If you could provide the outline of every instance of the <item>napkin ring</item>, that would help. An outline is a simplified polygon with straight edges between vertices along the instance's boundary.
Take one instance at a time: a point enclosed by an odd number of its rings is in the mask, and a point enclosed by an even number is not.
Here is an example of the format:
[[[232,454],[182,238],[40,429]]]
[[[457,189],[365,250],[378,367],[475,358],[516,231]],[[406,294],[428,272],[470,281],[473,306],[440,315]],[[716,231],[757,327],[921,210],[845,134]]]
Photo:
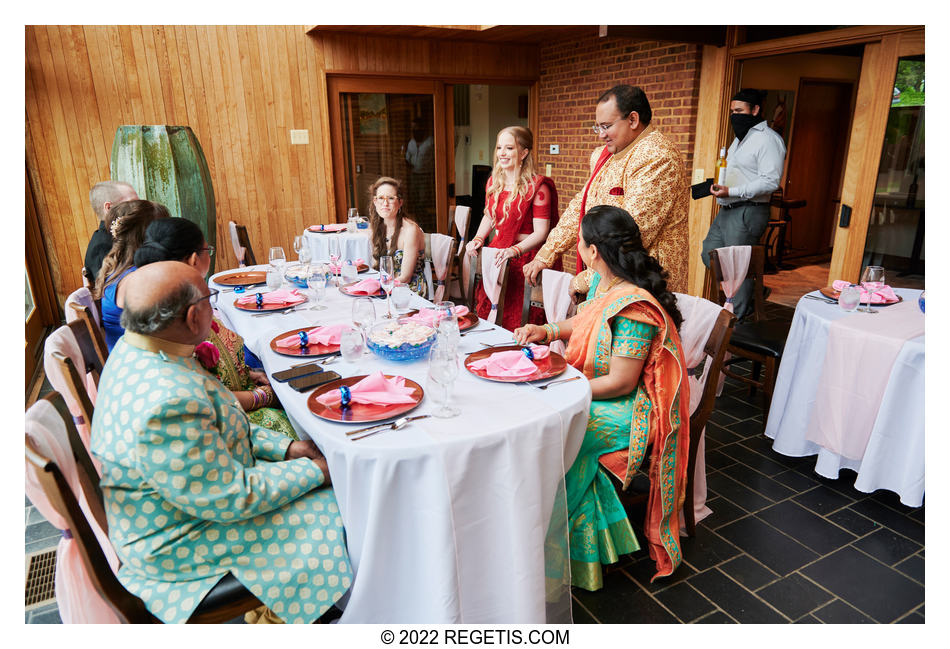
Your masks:
[[[534,354],[530,347],[524,346],[526,347],[522,347],[522,351],[526,357],[530,360],[534,361]]]
[[[244,286],[239,286],[233,289],[234,294],[235,293],[244,293],[246,289]]]
[[[351,402],[351,395],[349,387],[345,386],[342,386],[339,388],[341,397],[340,403],[342,409],[348,409]]]
[[[309,345],[309,340],[308,335],[306,331],[299,331],[298,335],[300,339],[300,348],[305,348]]]
[[[263,296],[259,291],[256,295],[256,305],[259,310],[263,307]]]

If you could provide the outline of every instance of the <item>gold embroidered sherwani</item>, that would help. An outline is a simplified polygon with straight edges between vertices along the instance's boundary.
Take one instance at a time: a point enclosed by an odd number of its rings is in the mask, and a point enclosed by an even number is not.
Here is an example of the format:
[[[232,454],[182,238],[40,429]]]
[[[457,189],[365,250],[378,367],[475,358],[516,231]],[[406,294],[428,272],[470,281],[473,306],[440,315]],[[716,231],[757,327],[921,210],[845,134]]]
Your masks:
[[[676,145],[666,136],[649,125],[630,145],[608,159],[590,184],[584,210],[588,210],[597,205],[611,205],[625,209],[632,215],[639,227],[644,247],[669,274],[668,287],[669,291],[686,292],[688,263],[688,185],[685,164]],[[549,268],[558,255],[576,246],[581,203],[585,192],[582,188],[575,196],[561,216],[558,224],[549,234],[545,243],[536,256]],[[590,167],[592,172],[604,148],[600,147],[591,154]]]

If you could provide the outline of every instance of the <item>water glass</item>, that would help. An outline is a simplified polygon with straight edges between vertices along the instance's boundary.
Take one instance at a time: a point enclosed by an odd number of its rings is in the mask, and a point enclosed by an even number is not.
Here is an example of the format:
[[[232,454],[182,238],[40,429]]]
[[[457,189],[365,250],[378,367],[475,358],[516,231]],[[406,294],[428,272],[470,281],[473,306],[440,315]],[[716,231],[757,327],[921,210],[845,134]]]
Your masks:
[[[358,208],[354,207],[350,207],[352,208],[348,208],[348,212],[347,214],[348,220],[358,218]]]
[[[328,308],[320,303],[325,296],[328,277],[328,269],[324,264],[314,268],[308,276],[307,283],[313,294],[314,299],[314,303],[310,310],[324,310]]]
[[[362,355],[364,347],[364,342],[363,333],[358,329],[352,327],[344,330],[341,334],[340,343],[340,350],[342,359],[346,362],[357,364]]]
[[[343,285],[345,285],[356,282],[358,274],[357,266],[350,260],[346,260],[341,267],[341,277]]]
[[[301,263],[305,264],[309,264],[312,259],[312,251],[308,242],[304,239],[302,243],[301,247],[298,251],[298,259]]]
[[[394,286],[392,297],[393,304],[397,310],[397,311],[405,309],[408,307],[411,297],[412,291],[408,286],[404,285]]]
[[[443,418],[450,418],[460,415],[460,410],[456,407],[449,405],[452,389],[459,372],[459,362],[456,347],[436,341],[429,353],[429,364],[427,380],[427,388],[434,397],[438,406],[432,414],[436,417]]]
[[[436,303],[435,307],[439,312],[439,318],[437,326],[440,338],[445,340],[451,346],[457,347],[460,341],[460,332],[457,317],[455,314],[455,304],[451,301],[441,301]]]
[[[270,247],[269,254],[269,263],[282,271],[286,262],[285,252],[281,246]]]
[[[367,335],[368,331],[375,321],[376,317],[374,302],[373,298],[365,297],[359,297],[354,300],[351,313],[353,324],[359,328]]]
[[[841,290],[838,299],[838,304],[841,309],[847,312],[852,312],[856,309],[860,302],[861,294],[861,289],[856,285],[852,284]]]
[[[870,308],[872,293],[882,288],[885,284],[885,269],[880,266],[872,266],[868,265],[863,271],[860,282],[862,287],[868,294],[867,302],[868,306],[863,308],[857,310],[864,313],[876,314],[878,312]]]
[[[269,291],[276,291],[281,287],[283,280],[281,269],[272,264],[268,266],[266,273],[266,283]]]

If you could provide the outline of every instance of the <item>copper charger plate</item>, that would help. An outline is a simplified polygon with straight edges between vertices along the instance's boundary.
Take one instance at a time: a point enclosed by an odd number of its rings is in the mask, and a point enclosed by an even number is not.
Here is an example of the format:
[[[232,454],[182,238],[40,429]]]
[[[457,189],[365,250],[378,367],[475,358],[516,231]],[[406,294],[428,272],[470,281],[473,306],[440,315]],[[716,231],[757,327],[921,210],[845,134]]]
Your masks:
[[[283,348],[277,346],[277,341],[288,336],[295,336],[302,331],[308,331],[314,328],[313,326],[309,326],[288,331],[275,337],[270,343],[270,348],[277,354],[295,357],[308,357],[319,356],[338,352],[340,348],[339,344],[333,345],[324,345],[316,343],[311,343],[304,347],[297,346],[293,348]]]
[[[474,352],[467,356],[464,362],[466,370],[477,377],[497,382],[518,383],[535,381],[555,377],[565,372],[567,365],[566,360],[559,354],[552,352],[544,359],[532,361],[538,369],[535,373],[524,377],[496,377],[488,375],[484,369],[472,369],[468,364],[489,357],[494,353],[504,351],[521,350],[523,346],[515,345],[488,348]]]
[[[818,290],[821,294],[831,299],[837,300],[841,292],[835,290],[831,285]],[[902,302],[904,300],[899,294],[896,301],[883,303],[872,303],[871,307],[881,307],[888,306]],[[862,301],[859,306],[864,306],[866,303]]]
[[[346,224],[337,224],[344,226],[337,229],[320,229],[319,225],[311,226],[307,229],[311,232],[316,233],[329,234],[347,231]]]
[[[480,321],[476,313],[470,311],[464,316],[458,317],[459,332],[462,332],[477,326]],[[420,311],[416,309],[406,313],[404,317],[409,317],[416,314]]]
[[[264,305],[259,309],[254,301],[249,304],[239,304],[240,297],[235,299],[233,306],[238,310],[262,313],[277,311],[281,311],[295,307],[305,303],[308,301],[305,296],[301,301],[290,304],[278,305]]]
[[[216,284],[227,286],[244,286],[256,284],[261,284],[266,282],[266,271],[240,271],[217,277],[212,281]]]
[[[337,405],[332,407],[324,405],[317,400],[321,395],[338,389],[342,386],[349,387],[364,379],[367,375],[360,375],[336,380],[319,387],[309,396],[307,404],[313,414],[328,421],[350,423],[370,423],[380,421],[398,416],[410,411],[417,407],[424,397],[424,392],[422,386],[404,376],[405,384],[413,389],[412,396],[414,402],[410,404],[379,405],[354,403],[344,411]],[[388,379],[393,379],[395,375],[383,375]]]
[[[345,295],[352,297],[361,297],[382,298],[386,298],[386,293],[382,288],[375,294],[357,294],[351,293],[345,289],[349,286],[359,282],[353,282],[339,287],[339,291]]]

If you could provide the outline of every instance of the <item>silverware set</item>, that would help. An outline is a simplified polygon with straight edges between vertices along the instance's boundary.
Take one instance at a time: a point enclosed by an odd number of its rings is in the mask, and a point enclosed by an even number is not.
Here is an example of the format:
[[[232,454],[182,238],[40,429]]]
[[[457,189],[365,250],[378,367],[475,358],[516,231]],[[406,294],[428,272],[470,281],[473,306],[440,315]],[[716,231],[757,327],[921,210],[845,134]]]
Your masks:
[[[830,298],[822,297],[814,295],[805,295],[804,298],[807,299],[811,299],[818,300],[824,302],[828,304],[838,304],[837,300],[832,299]]]
[[[388,430],[396,430],[402,428],[410,422],[430,417],[432,416],[427,414],[408,417],[403,417],[387,423],[374,425],[346,432],[346,436],[360,435],[357,437],[350,437],[351,440],[356,441],[375,434],[381,432]]]
[[[545,390],[550,387],[557,384],[569,382],[573,381],[578,380],[585,377],[579,376],[557,380],[541,385],[536,384],[531,382],[526,383],[530,386],[540,390]]]

